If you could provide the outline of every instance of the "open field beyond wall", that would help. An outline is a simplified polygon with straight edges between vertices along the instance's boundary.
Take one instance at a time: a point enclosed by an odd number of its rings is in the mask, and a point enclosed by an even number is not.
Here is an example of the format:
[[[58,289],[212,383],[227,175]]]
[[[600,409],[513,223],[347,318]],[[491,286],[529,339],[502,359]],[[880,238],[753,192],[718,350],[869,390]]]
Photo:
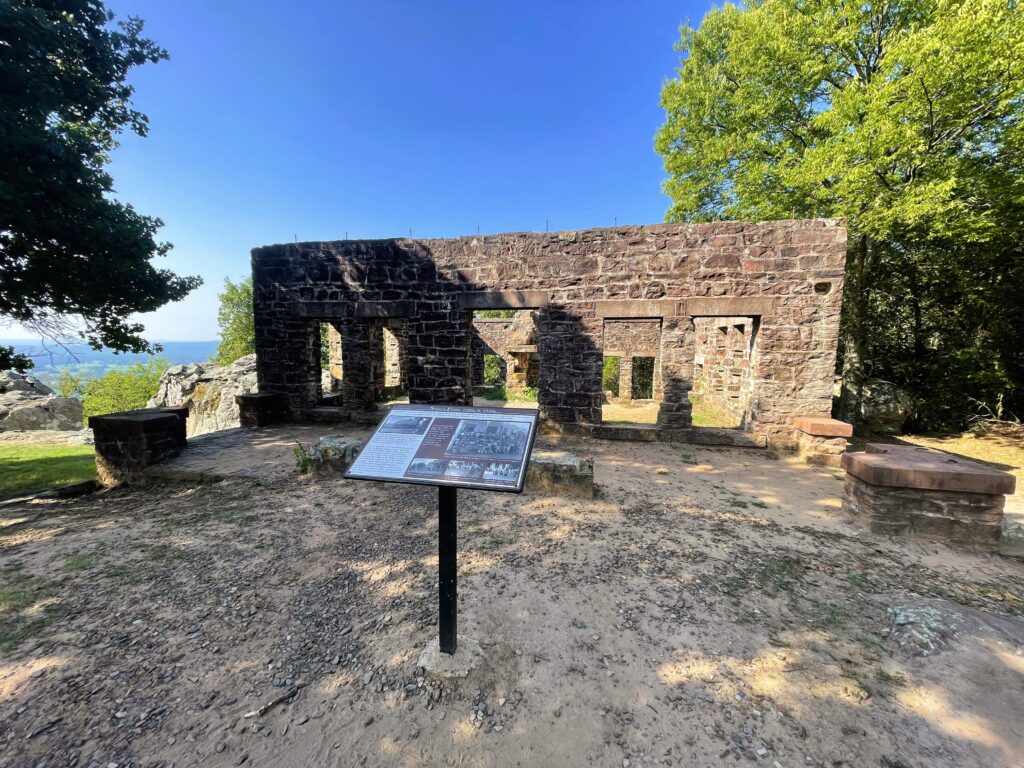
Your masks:
[[[173,483],[3,509],[0,542],[0,765],[153,765],[366,766],[712,766],[734,764],[797,766],[1014,766],[1024,751],[1023,565],[1017,561],[873,536],[841,519],[839,474],[753,451],[583,442],[576,449],[594,453],[599,496],[593,502],[475,492],[460,493],[460,633],[482,641],[487,662],[466,681],[438,686],[417,676],[418,651],[436,635],[436,492],[425,488],[294,477],[260,483],[234,481],[196,487]]]

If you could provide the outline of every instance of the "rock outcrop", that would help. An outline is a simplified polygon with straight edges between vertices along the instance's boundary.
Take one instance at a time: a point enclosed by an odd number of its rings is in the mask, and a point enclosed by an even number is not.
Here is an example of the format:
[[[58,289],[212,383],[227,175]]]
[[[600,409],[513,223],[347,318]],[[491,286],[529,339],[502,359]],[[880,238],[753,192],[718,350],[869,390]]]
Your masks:
[[[60,397],[36,378],[13,371],[2,371],[0,375],[0,431],[30,431],[41,430],[64,431],[81,430],[83,426],[83,406],[77,399]]]
[[[150,407],[188,405],[189,417],[187,423],[187,434],[191,436],[240,426],[239,413],[235,395],[257,391],[255,355],[247,355],[224,367],[209,363],[186,364],[170,367],[163,373],[157,394],[147,403]]]

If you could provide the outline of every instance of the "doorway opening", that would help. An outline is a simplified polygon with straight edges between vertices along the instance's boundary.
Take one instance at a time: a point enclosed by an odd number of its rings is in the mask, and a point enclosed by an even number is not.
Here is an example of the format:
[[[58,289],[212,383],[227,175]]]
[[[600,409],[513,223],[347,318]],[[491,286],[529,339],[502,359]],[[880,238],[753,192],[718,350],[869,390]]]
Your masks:
[[[758,317],[694,317],[695,349],[693,387],[690,393],[694,426],[729,428],[742,428],[749,422],[754,393],[753,373],[756,353],[756,339],[760,323]]]

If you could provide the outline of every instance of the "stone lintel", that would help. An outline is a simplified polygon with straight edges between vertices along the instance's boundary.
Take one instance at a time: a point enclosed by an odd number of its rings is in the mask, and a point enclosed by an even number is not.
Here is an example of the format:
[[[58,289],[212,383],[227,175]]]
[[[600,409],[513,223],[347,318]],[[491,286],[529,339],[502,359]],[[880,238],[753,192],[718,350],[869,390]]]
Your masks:
[[[810,435],[825,437],[850,437],[853,433],[852,425],[832,418],[805,416],[798,416],[793,418],[793,424],[795,428]]]
[[[656,318],[672,317],[679,314],[678,310],[679,304],[678,300],[669,299],[667,300],[600,300],[594,302],[596,317],[600,319],[611,318],[627,319]]]
[[[547,292],[533,290],[521,291],[507,290],[505,291],[485,291],[465,292],[457,295],[457,307],[464,309],[533,309],[547,306],[549,301]]]
[[[869,444],[869,451],[843,454],[842,466],[848,473],[871,485],[877,486],[998,495],[1009,495],[1014,492],[1016,480],[1011,474],[943,452],[906,446],[890,446],[882,444]]]
[[[660,357],[660,350],[651,348],[637,347],[627,351],[610,349],[602,349],[603,356],[608,357],[632,358],[641,357],[652,357],[656,358]]]
[[[708,316],[741,317],[762,316],[772,313],[776,300],[772,297],[702,297],[686,299],[683,303],[685,311],[679,313],[691,316]]]
[[[291,308],[292,313],[298,317],[327,319],[348,317],[351,312],[352,302],[346,301],[296,301]]]
[[[414,307],[412,302],[390,301],[362,301],[355,304],[355,317],[360,318],[409,318],[414,316]]]

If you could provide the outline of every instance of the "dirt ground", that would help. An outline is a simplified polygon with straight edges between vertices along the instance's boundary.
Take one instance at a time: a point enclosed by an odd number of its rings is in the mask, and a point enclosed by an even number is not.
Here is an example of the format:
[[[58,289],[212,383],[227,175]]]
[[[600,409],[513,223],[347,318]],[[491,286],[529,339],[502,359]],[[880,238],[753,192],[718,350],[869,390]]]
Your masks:
[[[303,477],[197,485],[170,483],[0,509],[0,765],[156,766],[720,766],[1020,766],[1024,760],[1024,563],[873,535],[842,519],[840,474],[752,450],[580,441],[574,449],[594,455],[598,499],[587,500],[460,491],[459,634],[481,641],[487,660],[466,679],[437,685],[417,670],[419,651],[436,636],[436,492],[429,488]]]

